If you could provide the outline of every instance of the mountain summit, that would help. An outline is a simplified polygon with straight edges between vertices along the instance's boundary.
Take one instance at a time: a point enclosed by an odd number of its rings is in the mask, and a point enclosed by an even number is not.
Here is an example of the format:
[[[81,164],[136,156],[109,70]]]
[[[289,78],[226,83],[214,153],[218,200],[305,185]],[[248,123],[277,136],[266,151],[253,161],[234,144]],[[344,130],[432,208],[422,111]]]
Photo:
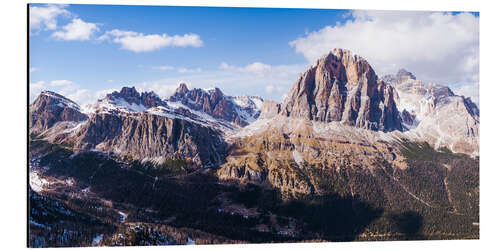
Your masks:
[[[417,137],[421,140],[428,142],[436,148],[443,147],[447,147],[454,152],[460,152],[475,155],[479,155],[479,135],[480,131],[479,120],[479,109],[475,103],[469,98],[455,94],[449,87],[431,83],[425,83],[415,77],[411,72],[401,69],[394,75],[388,75],[383,77],[387,83],[393,86],[397,93],[395,101],[403,119],[403,126],[412,133],[412,137]]]
[[[86,120],[87,116],[80,111],[80,106],[66,97],[50,91],[43,91],[29,107],[29,129],[31,133],[41,133],[60,122],[80,122]]]
[[[315,64],[302,74],[289,92],[282,106],[281,114],[286,116],[306,118],[312,120],[329,122],[336,121],[357,127],[382,131],[401,130],[402,128],[398,110],[394,101],[394,89],[379,79],[370,65],[365,59],[348,50],[340,49],[334,49],[318,60]]]
[[[185,83],[181,83],[174,94],[168,99],[170,103],[180,103],[190,109],[203,112],[217,119],[221,119],[228,122],[233,123],[241,127],[245,126],[256,120],[259,116],[260,112],[260,104],[264,101],[259,97],[250,97],[246,96],[238,97],[227,96],[218,88],[214,88],[206,90],[198,88],[191,89],[190,91]]]
[[[119,100],[121,99],[125,101],[129,104],[133,104],[140,105],[144,106],[146,108],[150,108],[160,106],[164,106],[165,102],[162,101],[160,97],[153,92],[144,92],[140,93],[133,87],[123,87],[120,92],[115,91],[105,97],[108,99],[115,100]]]

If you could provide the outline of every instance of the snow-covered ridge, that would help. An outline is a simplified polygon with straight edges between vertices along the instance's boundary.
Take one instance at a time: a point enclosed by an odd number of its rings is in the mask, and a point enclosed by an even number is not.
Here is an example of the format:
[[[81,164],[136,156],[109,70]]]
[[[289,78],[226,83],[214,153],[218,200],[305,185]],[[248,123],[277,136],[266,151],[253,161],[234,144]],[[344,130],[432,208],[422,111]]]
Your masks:
[[[235,97],[230,97],[235,104],[243,108],[251,107],[249,108],[251,108],[260,110],[262,106],[263,102],[263,98],[256,96],[233,96]]]
[[[260,115],[262,106],[264,101],[261,97],[255,96],[237,96],[233,97],[228,97],[236,107],[235,110],[239,116],[249,124],[250,124],[256,121]]]
[[[401,116],[408,119],[403,123],[407,130],[405,134],[413,139],[427,141],[436,148],[442,147],[446,147],[454,152],[459,152],[474,155],[479,155],[479,107],[468,98],[453,93],[450,88],[438,84],[428,83],[424,83],[416,78],[413,74],[405,70],[400,70],[397,75],[392,75],[384,76],[383,79],[393,86],[397,93],[396,104]],[[411,114],[405,116],[405,112]]]
[[[133,88],[123,88],[120,92],[116,91],[99,100],[95,103],[86,105],[80,111],[88,115],[95,113],[122,114],[144,113],[186,120],[206,126],[212,127],[224,132],[240,128],[241,126],[232,121],[225,120],[210,113],[203,111],[199,104],[192,100],[193,96],[187,96],[181,99],[171,97],[161,100],[155,92],[147,92],[139,93]],[[222,95],[223,99],[230,102],[233,110],[240,119],[250,123],[255,122],[259,116],[263,101],[262,97],[252,96],[228,96]],[[201,91],[207,93],[214,93],[221,90],[211,89],[194,89],[193,91]],[[154,100],[151,102],[143,103],[145,96]],[[182,84],[179,88],[183,88]]]
[[[97,103],[84,106],[84,108],[82,108],[82,112],[88,114],[99,112],[110,113],[116,112],[129,113],[145,112],[147,109],[143,104],[130,103],[122,98],[108,99],[110,98],[105,98],[97,101]]]
[[[40,94],[40,96],[46,96],[50,97],[58,102],[57,105],[62,108],[67,107],[80,111],[80,106],[76,103],[69,99],[68,99],[65,97],[56,93],[49,91],[42,91]]]
[[[228,132],[226,131],[237,129],[235,125],[226,121],[220,120],[222,119],[217,119],[203,112],[194,110],[191,109],[179,102],[168,102],[168,106],[159,106],[151,108],[145,111],[145,113],[166,117],[174,119],[180,119],[195,123],[207,127],[211,127],[219,130],[223,132]],[[186,114],[179,109],[183,109],[189,111],[191,115]]]

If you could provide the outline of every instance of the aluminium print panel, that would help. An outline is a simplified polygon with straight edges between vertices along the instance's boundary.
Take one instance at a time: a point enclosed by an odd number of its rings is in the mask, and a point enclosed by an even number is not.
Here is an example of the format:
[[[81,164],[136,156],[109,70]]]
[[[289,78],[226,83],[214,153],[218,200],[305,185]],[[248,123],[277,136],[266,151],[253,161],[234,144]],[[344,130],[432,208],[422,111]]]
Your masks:
[[[366,10],[149,6],[29,4],[29,48],[28,195],[28,247],[130,246],[365,241],[479,239],[479,12],[382,11]]]

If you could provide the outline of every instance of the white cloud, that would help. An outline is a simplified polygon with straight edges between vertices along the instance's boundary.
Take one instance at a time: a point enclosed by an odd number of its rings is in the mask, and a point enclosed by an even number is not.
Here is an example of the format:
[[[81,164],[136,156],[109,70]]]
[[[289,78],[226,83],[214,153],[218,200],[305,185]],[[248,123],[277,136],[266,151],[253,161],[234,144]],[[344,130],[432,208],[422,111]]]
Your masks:
[[[172,66],[164,65],[162,66],[155,66],[151,67],[155,70],[168,71],[176,70],[179,73],[198,73],[202,71],[202,69],[198,67],[199,68],[191,68],[179,67],[177,68]]]
[[[311,63],[334,48],[339,47],[349,49],[368,60],[379,75],[394,73],[400,68],[405,68],[415,74],[421,80],[447,84],[461,82],[472,82],[479,77],[479,18],[469,13],[462,13],[455,15],[449,13],[435,12],[395,11],[353,11],[351,15],[354,19],[343,24],[328,26],[298,38],[290,43],[298,53],[302,53]]]
[[[165,98],[169,97],[175,90],[178,86],[180,82],[185,82],[188,86],[192,86],[198,88],[208,88],[219,87],[225,94],[232,95],[258,95],[268,99],[280,101],[283,94],[287,92],[298,78],[299,74],[306,69],[306,65],[266,65],[263,63],[252,63],[242,66],[237,66],[222,62],[218,70],[205,70],[198,72],[186,72],[183,74],[153,81],[131,84],[144,91],[155,91],[160,97]],[[265,90],[268,85],[274,86],[271,92],[269,87],[267,93]],[[255,72],[262,72],[258,74]]]
[[[236,71],[241,72],[252,73],[257,74],[261,76],[271,71],[272,67],[269,65],[259,62],[255,62],[247,65],[243,67],[239,67],[227,64],[226,62],[222,62],[219,67],[220,69]]]
[[[195,73],[203,71],[200,69],[202,68],[198,68],[190,69],[181,67],[176,70],[180,73]]]
[[[94,99],[96,100],[104,98],[106,95],[111,93],[115,91],[120,91],[120,89],[116,88],[109,88],[111,89],[107,89],[96,91],[94,95]]]
[[[265,92],[269,94],[279,93],[283,94],[282,93],[288,90],[281,86],[271,85],[269,85],[265,87]]]
[[[68,15],[71,13],[65,9],[68,6],[64,5],[48,5],[44,6],[29,6],[29,25],[30,33],[41,30],[55,30],[57,27],[57,17],[61,15]]]
[[[63,27],[63,31],[57,31],[52,34],[52,37],[63,40],[89,40],[91,36],[94,32],[98,31],[99,29],[95,23],[86,22],[78,18],[74,18],[72,22],[68,24]]]
[[[85,91],[81,91],[84,90],[81,86],[72,81],[68,80],[52,80],[54,81],[50,81],[47,85],[50,89],[50,90],[54,91],[78,103],[79,103],[84,99],[84,95]],[[76,98],[76,100],[73,100],[73,98]]]
[[[152,68],[156,70],[166,71],[173,70],[176,68],[171,66],[165,65],[161,66],[153,66]]]
[[[68,80],[54,80],[47,83],[44,81],[33,82],[29,84],[30,90],[30,102],[32,102],[37,98],[41,91],[45,90],[49,90],[55,92],[64,96],[76,102],[81,105],[94,102],[97,100],[97,94],[92,93],[90,90],[83,88],[78,84],[72,81]]]
[[[203,46],[203,42],[197,34],[187,34],[170,36],[166,34],[153,34],[145,35],[145,34],[132,31],[127,31],[115,29],[114,30],[108,31],[97,40],[108,40],[121,45],[121,49],[129,50],[135,52],[147,52],[157,50],[166,47],[199,47]]]
[[[237,66],[222,62],[218,68],[225,71],[230,79],[234,79],[234,84],[239,85],[241,89],[246,89],[250,88],[256,95],[264,95],[264,97],[277,101],[281,101],[281,97],[288,91],[297,80],[300,74],[306,69],[306,65],[270,65],[260,62],[256,62],[243,66]],[[266,93],[261,93],[263,89]]]
[[[208,88],[219,87],[225,94],[232,95],[258,95],[268,99],[280,101],[282,97],[289,89],[297,79],[300,73],[305,70],[306,65],[266,65],[262,63],[252,63],[239,67],[227,64],[228,69],[222,69],[203,71],[197,68],[191,69],[173,68],[176,72],[180,70],[184,72],[175,76],[154,81],[144,82],[128,83],[124,85],[113,84],[111,87],[118,87],[114,88],[97,90],[89,90],[70,80],[54,80],[47,83],[41,83],[48,89],[63,95],[82,105],[89,103],[93,103],[98,99],[105,97],[105,95],[114,91],[118,91],[122,86],[135,86],[138,91],[153,91],[161,97],[166,98],[173,94],[181,82],[186,83],[189,88]],[[256,72],[261,72],[261,74],[256,74]]]
[[[29,72],[31,73],[39,70],[38,69],[37,67],[36,67],[30,67]]]
[[[83,105],[94,102],[95,100],[94,96],[89,89],[78,89],[68,94],[65,94],[65,98],[66,97],[75,102],[79,104],[79,105]]]
[[[56,87],[65,87],[72,86],[76,85],[71,81],[69,80],[54,80],[49,83],[49,86]]]
[[[37,98],[41,91],[42,91],[46,88],[45,86],[45,82],[43,81],[40,81],[36,82],[31,82],[29,85],[29,90],[30,94],[29,99],[30,97],[30,103],[31,103]]]
[[[465,84],[460,86],[454,87],[452,89],[455,94],[462,95],[466,97],[470,97],[472,101],[478,105],[479,106],[480,105],[479,92],[479,82],[475,82],[477,83],[469,84]]]
[[[175,91],[179,85],[180,82],[185,82],[187,81],[178,80],[176,81],[167,81],[171,83],[169,83],[163,82],[165,81],[145,82],[141,83],[137,85],[136,86],[138,91],[144,92],[145,91],[152,91],[154,92],[162,98],[166,98],[172,95]],[[192,84],[187,83],[188,87]]]

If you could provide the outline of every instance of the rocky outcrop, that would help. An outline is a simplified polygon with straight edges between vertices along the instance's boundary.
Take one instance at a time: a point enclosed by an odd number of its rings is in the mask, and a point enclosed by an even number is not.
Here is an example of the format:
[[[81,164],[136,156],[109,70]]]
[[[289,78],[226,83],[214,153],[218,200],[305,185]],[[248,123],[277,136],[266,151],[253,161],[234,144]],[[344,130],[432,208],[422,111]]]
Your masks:
[[[245,126],[259,117],[260,113],[260,108],[255,104],[253,100],[262,102],[262,99],[257,97],[233,97],[224,95],[222,91],[218,88],[206,90],[196,88],[189,90],[186,84],[181,83],[173,95],[169,98],[169,102],[179,102],[191,109],[203,112],[215,118],[237,124],[239,126]]]
[[[412,138],[417,140],[426,141],[436,148],[442,147],[446,147],[455,152],[477,155],[479,154],[479,110],[476,104],[466,97],[455,95],[451,89],[445,86],[429,83],[424,83],[416,78],[412,73],[402,69],[395,75],[384,76],[390,85],[394,86],[397,93],[396,102],[405,126]]]
[[[197,167],[217,165],[223,160],[227,145],[221,137],[220,132],[212,128],[199,117],[180,107],[176,109],[168,108],[167,104],[152,92],[138,93],[134,87],[130,88],[124,87],[120,92],[115,91],[91,106],[87,114],[80,112],[80,107],[72,101],[58,94],[51,92],[43,92],[30,107],[30,132],[42,135],[44,139],[54,143],[64,143],[71,146],[76,151],[97,149],[133,159],[148,161],[160,164],[169,159],[182,159]]]
[[[281,104],[278,103],[274,101],[268,100],[264,100],[262,108],[260,117],[263,118],[271,118],[279,114],[281,110]]]
[[[364,58],[352,54],[349,50],[335,49],[320,59],[301,76],[289,92],[282,105],[280,114],[291,117],[298,117],[318,121],[330,122],[334,121],[362,128],[385,131],[398,130],[402,129],[399,113],[395,104],[393,87],[386,84],[378,78],[374,71]]]
[[[162,101],[160,97],[159,97],[153,92],[144,92],[140,93],[133,87],[123,87],[120,92],[116,91],[109,94],[107,94],[106,98],[112,100],[119,101],[117,100],[122,100],[129,104],[135,104],[139,106],[141,105],[146,108],[150,108],[160,106],[166,106],[166,103]]]
[[[334,173],[345,171],[370,171],[386,162],[396,168],[404,169],[406,166],[402,158],[389,143],[375,138],[377,132],[370,131],[365,135],[360,134],[359,129],[351,127],[353,131],[341,130],[328,130],[317,127],[324,125],[335,125],[321,122],[288,118],[278,116],[273,118],[271,123],[262,125],[265,129],[249,136],[233,138],[232,144],[225,163],[221,166],[217,173],[220,179],[254,183],[279,189],[282,194],[289,197],[297,197],[301,195],[328,193],[328,187],[323,186],[321,177],[325,172]],[[254,130],[255,123],[243,129]]]
[[[381,78],[381,80],[387,83],[395,84],[399,84],[406,81],[411,80],[416,80],[416,77],[410,72],[405,69],[401,69],[394,75],[386,75]]]
[[[29,107],[29,129],[30,133],[40,133],[51,128],[59,122],[67,121],[70,122],[78,122],[85,121],[88,117],[80,111],[79,105],[63,96],[53,92],[47,91],[43,91]]]
[[[219,163],[223,158],[226,144],[214,130],[182,119],[171,118],[143,113],[123,115],[117,115],[105,113],[99,113],[91,116],[88,122],[77,131],[72,139],[74,143],[74,147],[81,150],[96,149],[131,157],[135,159],[156,161],[160,163],[167,158],[185,159],[199,166],[210,166]]]

